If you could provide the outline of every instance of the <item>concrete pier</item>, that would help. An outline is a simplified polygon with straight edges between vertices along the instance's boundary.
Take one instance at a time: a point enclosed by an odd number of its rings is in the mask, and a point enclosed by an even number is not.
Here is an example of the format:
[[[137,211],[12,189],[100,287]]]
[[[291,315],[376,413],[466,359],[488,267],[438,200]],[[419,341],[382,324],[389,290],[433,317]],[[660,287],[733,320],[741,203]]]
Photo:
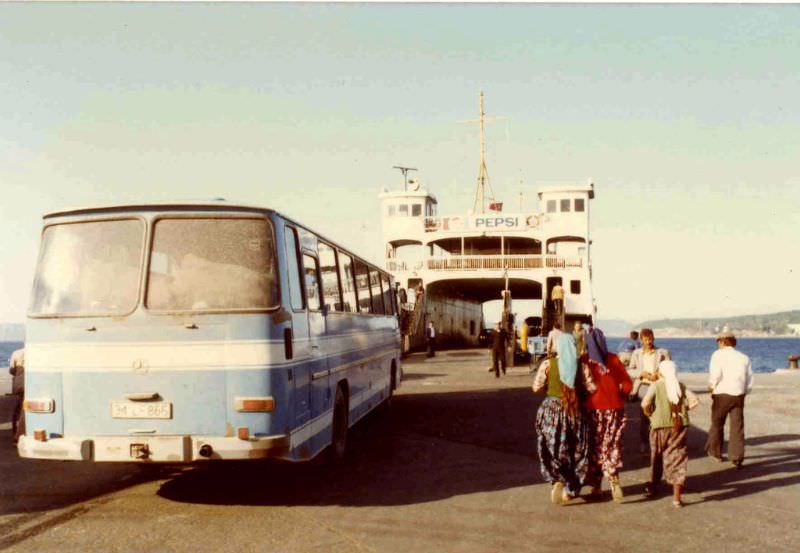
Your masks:
[[[626,497],[622,505],[612,502],[607,488],[603,501],[589,503],[580,498],[563,507],[549,503],[549,486],[541,479],[535,453],[533,419],[543,396],[531,394],[528,368],[515,367],[499,380],[486,370],[490,359],[485,349],[439,352],[430,360],[417,353],[405,361],[405,379],[389,414],[371,416],[351,431],[351,456],[345,465],[334,470],[315,464],[299,466],[255,465],[218,469],[185,469],[145,472],[127,465],[98,465],[22,460],[16,457],[7,429],[0,432],[0,547],[13,551],[169,551],[394,552],[579,551],[616,552],[795,551],[800,540],[800,373],[756,375],[755,388],[745,407],[746,457],[742,470],[707,458],[702,450],[709,424],[710,399],[705,390],[705,374],[680,375],[690,388],[701,394],[702,403],[691,415],[689,476],[682,510],[672,507],[668,491],[652,501],[642,497],[648,462],[636,449],[639,409],[628,403],[629,426],[621,479]]]

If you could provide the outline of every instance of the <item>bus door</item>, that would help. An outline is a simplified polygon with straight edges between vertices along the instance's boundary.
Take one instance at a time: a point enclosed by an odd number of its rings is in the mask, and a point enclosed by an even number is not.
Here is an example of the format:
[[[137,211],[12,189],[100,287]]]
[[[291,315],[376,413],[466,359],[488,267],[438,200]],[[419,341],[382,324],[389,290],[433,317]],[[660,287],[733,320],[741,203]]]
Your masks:
[[[308,391],[312,418],[320,414],[324,409],[326,399],[328,383],[327,370],[329,369],[323,340],[326,330],[326,321],[320,294],[321,290],[319,272],[319,262],[316,256],[303,252],[303,273],[306,289],[306,302],[308,306],[308,340],[311,347],[311,380]]]
[[[309,369],[312,348],[310,343],[309,320],[305,288],[303,284],[303,259],[300,254],[299,242],[296,228],[286,225],[285,230],[285,246],[288,274],[288,285],[291,307],[291,323],[292,359],[298,363],[292,365],[290,377],[293,383],[293,397],[291,401],[293,408],[295,426],[309,421],[311,414],[310,405],[310,385],[311,373]]]

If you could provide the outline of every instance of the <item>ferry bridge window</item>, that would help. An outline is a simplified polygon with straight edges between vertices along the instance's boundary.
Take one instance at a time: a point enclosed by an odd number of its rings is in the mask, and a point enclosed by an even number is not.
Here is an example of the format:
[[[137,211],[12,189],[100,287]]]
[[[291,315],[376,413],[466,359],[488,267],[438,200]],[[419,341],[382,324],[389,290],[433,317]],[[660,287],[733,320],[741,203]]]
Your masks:
[[[161,219],[155,223],[152,251],[148,279],[147,306],[153,310],[263,309],[278,306],[273,239],[271,225],[266,219],[224,218],[204,219]]]
[[[571,201],[568,199],[562,199],[560,202],[560,211],[564,212],[568,212],[570,211],[570,207]]]
[[[353,260],[351,256],[340,251],[339,254],[339,265],[341,285],[343,294],[343,306],[342,311],[354,313],[358,311],[357,307],[355,281],[354,266]]]
[[[412,207],[412,216],[421,216],[422,212],[422,205],[420,204],[413,204]]]
[[[358,299],[359,312],[366,315],[372,311],[371,302],[369,276],[368,268],[363,262],[357,261],[355,263],[355,271]]]
[[[317,260],[312,256],[303,254],[304,278],[306,291],[308,310],[320,310],[320,293],[317,272]]]
[[[570,283],[570,290],[571,294],[580,294],[581,292],[581,281],[579,280],[571,280]]]
[[[285,253],[287,261],[288,271],[288,279],[291,307],[295,310],[300,310],[304,308],[302,286],[300,278],[299,257],[297,234],[296,229],[287,226],[285,229]]]
[[[336,252],[332,247],[327,244],[320,242],[318,248],[322,285],[324,304],[329,311],[342,311],[342,301],[340,292]]]
[[[137,304],[144,231],[145,226],[141,220],[127,220],[100,221],[48,226],[43,233],[42,252],[35,277],[30,311],[32,315],[49,315],[56,314],[75,315],[106,314],[110,315],[127,313],[133,310]]]
[[[585,200],[583,199],[575,199],[574,202],[574,211],[577,212],[584,212],[585,210]]]
[[[372,298],[372,313],[379,314],[385,314],[385,310],[382,295],[380,279],[380,274],[376,268],[370,268],[370,283]]]
[[[398,206],[398,212],[399,216],[405,217],[408,216],[409,212],[408,205],[406,204],[402,204]]]
[[[557,208],[557,205],[556,200],[548,200],[547,203],[547,212],[549,213],[553,213],[557,211],[556,206]]]

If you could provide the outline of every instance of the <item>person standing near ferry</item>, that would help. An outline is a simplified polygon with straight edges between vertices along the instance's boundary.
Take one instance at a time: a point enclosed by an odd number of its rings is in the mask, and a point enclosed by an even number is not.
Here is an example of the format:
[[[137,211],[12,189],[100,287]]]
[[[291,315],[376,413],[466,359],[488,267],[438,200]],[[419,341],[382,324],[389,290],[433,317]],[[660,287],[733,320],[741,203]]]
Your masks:
[[[730,414],[728,458],[737,469],[741,467],[744,457],[744,421],[743,412],[745,396],[752,391],[753,381],[751,362],[748,356],[735,349],[737,342],[733,332],[724,331],[716,338],[719,349],[712,354],[709,367],[709,390],[712,395],[711,423],[705,448],[708,455],[718,461],[722,461],[721,451],[723,440],[723,433],[726,419]]]
[[[436,329],[435,331],[434,322],[430,321],[425,331],[428,349],[427,350],[427,357],[434,357],[435,355]]]
[[[672,359],[670,353],[667,349],[655,347],[653,330],[648,328],[642,328],[640,335],[643,346],[632,353],[628,368],[628,372],[634,382],[632,391],[633,399],[642,398],[646,395],[650,385],[658,379],[658,366],[663,361]],[[641,416],[641,422],[639,430],[640,446],[640,452],[645,453],[649,450],[649,436],[650,426],[647,418]]]
[[[575,321],[573,328],[573,334],[575,338],[577,352],[579,356],[583,355],[586,351],[586,347],[585,340],[586,331],[580,321]]]
[[[583,403],[585,395],[595,392],[595,386],[587,365],[579,362],[575,347],[574,337],[568,333],[560,333],[557,343],[557,355],[542,362],[535,376],[532,388],[534,393],[545,390],[547,396],[540,406],[536,416],[537,449],[541,473],[545,480],[551,484],[550,500],[556,504],[566,503],[578,495],[585,481],[589,467],[590,445],[591,436],[588,419]]]
[[[494,332],[492,338],[492,358],[493,362],[492,366],[495,376],[499,378],[501,369],[504,376],[506,373],[506,356],[507,334],[500,322],[496,323]]]
[[[552,330],[548,333],[546,345],[546,355],[548,358],[556,355],[557,345],[559,335],[562,334],[561,324],[559,321],[555,321]]]
[[[622,439],[626,421],[624,407],[624,397],[632,390],[632,382],[619,358],[614,354],[609,352],[603,332],[597,327],[586,332],[585,339],[587,347],[587,353],[584,359],[590,370],[597,389],[584,402],[590,416],[590,422],[592,429],[592,448],[586,484],[592,487],[591,497],[596,499],[600,496],[603,475],[609,480],[613,501],[621,502],[624,494],[619,480],[619,470],[622,466]]]
[[[13,376],[12,385],[12,393],[16,398],[12,418],[12,434],[15,442],[25,433],[24,414],[22,411],[22,405],[24,398],[24,377],[25,351],[23,347],[13,352],[9,361],[9,373]]]
[[[642,344],[639,340],[639,334],[636,330],[630,331],[629,337],[624,340],[619,347],[618,356],[620,361],[627,367],[630,362],[633,352],[637,349],[642,347]]]
[[[564,310],[564,290],[560,283],[556,283],[554,287],[551,290],[551,298],[553,302],[554,307],[556,311],[559,315],[563,314]]]

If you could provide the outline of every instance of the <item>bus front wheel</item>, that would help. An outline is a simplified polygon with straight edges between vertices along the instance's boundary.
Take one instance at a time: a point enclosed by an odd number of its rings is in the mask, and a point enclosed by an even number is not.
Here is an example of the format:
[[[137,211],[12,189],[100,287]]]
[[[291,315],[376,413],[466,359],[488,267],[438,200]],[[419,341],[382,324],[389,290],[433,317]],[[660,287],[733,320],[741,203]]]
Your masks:
[[[332,432],[332,439],[328,455],[330,463],[339,463],[343,461],[346,454],[347,446],[348,422],[348,410],[347,399],[342,387],[338,387],[336,393],[333,411]]]

